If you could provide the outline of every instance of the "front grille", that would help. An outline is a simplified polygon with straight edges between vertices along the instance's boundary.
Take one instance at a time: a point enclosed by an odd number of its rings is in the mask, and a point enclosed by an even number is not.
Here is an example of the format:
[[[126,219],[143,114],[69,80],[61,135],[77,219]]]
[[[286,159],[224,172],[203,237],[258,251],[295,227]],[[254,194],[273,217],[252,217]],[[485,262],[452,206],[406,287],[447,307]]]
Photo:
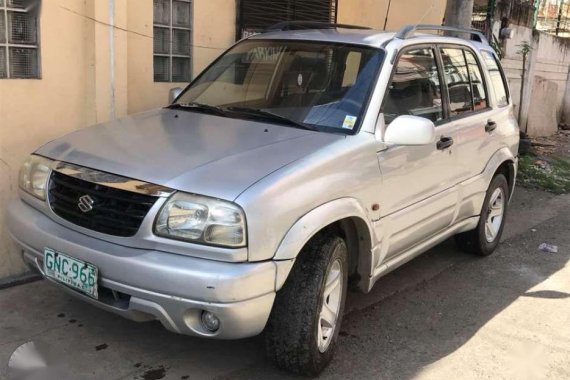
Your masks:
[[[56,215],[76,225],[106,234],[123,237],[127,237],[135,235],[148,212],[156,201],[158,197],[136,193],[82,180],[54,171],[51,176],[49,190],[49,205]],[[92,201],[92,210],[85,212],[80,209],[80,197],[89,196]]]

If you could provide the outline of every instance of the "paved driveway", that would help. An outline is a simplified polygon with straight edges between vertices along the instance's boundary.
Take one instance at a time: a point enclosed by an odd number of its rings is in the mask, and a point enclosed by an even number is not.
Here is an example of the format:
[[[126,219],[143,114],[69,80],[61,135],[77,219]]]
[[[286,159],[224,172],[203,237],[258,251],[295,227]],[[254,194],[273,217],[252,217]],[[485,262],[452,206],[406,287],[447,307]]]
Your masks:
[[[570,379],[570,196],[559,197],[518,189],[503,243],[496,255],[486,259],[477,258],[457,251],[451,242],[445,243],[379,281],[371,295],[349,294],[348,308],[335,361],[322,375],[322,379],[482,379]],[[255,379],[290,378],[287,374],[277,371],[264,360],[262,338],[230,342],[210,341],[175,335],[166,331],[157,323],[138,324],[104,312],[69,297],[43,281],[0,290],[0,378],[5,378],[7,361],[16,348],[29,341],[46,345],[53,356],[66,359],[63,370],[72,379]],[[550,242],[560,246],[557,254],[539,253],[536,247],[543,242]]]

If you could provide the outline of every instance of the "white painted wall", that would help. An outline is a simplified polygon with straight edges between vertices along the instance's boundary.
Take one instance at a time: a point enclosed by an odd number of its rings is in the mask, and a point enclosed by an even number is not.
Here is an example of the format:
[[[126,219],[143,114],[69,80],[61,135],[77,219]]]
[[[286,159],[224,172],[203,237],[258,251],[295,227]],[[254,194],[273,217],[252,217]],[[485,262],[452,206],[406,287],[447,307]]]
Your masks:
[[[522,71],[522,57],[519,53],[521,44],[528,42],[533,46],[527,62],[527,72],[525,84],[525,92],[523,96],[523,109],[521,123],[521,128],[524,132],[528,126],[527,134],[536,136],[535,131],[540,134],[544,134],[546,129],[554,133],[557,129],[557,125],[539,126],[528,123],[529,108],[541,105],[531,103],[533,92],[541,89],[535,88],[535,78],[540,77],[555,84],[557,88],[555,99],[544,99],[550,104],[555,103],[555,117],[558,123],[565,120],[570,121],[570,102],[568,90],[568,75],[570,68],[570,40],[553,36],[521,26],[512,26],[515,30],[515,37],[507,41],[504,47],[505,55],[502,62],[510,87],[517,114],[518,108],[521,103],[520,95]],[[495,34],[499,33],[500,23],[496,23],[494,27]]]

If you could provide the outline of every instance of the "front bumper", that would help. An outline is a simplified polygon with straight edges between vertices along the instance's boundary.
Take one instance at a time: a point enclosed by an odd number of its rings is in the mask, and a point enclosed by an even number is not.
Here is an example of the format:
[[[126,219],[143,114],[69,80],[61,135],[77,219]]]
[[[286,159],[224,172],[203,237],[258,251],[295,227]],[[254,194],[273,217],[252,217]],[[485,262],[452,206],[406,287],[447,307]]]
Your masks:
[[[43,250],[47,247],[93,264],[99,268],[99,284],[101,296],[97,301],[57,282],[50,280],[75,296],[99,307],[135,321],[159,320],[167,329],[178,333],[223,339],[238,339],[257,335],[265,328],[276,293],[276,282],[279,264],[273,261],[257,263],[230,263],[214,261],[154,250],[138,249],[115,244],[82,234],[60,225],[39,211],[20,200],[9,203],[7,214],[8,229],[12,237],[22,250],[26,262],[42,273],[43,266]],[[215,334],[208,331],[201,325],[201,314],[203,310],[212,312],[221,320],[220,328]]]

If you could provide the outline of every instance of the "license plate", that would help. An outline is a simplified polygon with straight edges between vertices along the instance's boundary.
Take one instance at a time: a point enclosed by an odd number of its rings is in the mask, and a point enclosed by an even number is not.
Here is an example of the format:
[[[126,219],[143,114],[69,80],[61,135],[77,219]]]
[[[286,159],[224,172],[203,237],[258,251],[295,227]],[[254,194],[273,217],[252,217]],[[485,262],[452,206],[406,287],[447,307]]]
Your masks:
[[[59,282],[69,286],[82,292],[93,298],[98,299],[98,289],[97,285],[98,275],[98,268],[91,264],[69,256],[49,248],[44,248],[44,259],[43,263],[44,273],[49,277]]]

